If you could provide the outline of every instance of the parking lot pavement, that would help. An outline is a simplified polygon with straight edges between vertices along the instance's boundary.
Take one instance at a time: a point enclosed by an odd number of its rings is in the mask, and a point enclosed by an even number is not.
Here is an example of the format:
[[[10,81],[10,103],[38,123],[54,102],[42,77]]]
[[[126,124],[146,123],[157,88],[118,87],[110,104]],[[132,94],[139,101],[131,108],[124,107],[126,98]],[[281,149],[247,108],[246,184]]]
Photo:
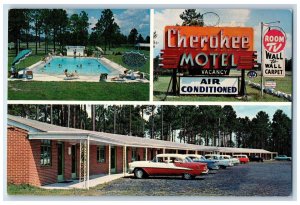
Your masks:
[[[248,164],[243,164],[223,170],[222,169],[210,174],[198,177],[193,180],[184,180],[179,177],[150,177],[146,179],[136,179],[132,177],[123,178],[110,183],[98,190],[107,195],[113,196],[120,195],[143,196],[290,196],[292,193],[292,162],[275,162],[266,162],[262,163],[252,162]]]

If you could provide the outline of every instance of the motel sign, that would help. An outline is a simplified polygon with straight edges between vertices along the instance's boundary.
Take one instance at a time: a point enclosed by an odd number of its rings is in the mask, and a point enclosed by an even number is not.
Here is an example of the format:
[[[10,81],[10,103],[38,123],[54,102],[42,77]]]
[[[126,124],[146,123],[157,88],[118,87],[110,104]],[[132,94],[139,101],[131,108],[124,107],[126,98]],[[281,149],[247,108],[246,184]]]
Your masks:
[[[173,69],[181,68],[186,69],[196,68],[203,69],[228,69],[232,68],[243,69],[252,69],[255,63],[256,53],[253,49],[253,28],[246,27],[242,28],[238,27],[202,27],[180,26],[165,26],[165,47],[162,51],[161,60],[162,58],[161,64],[162,68]]]
[[[181,76],[179,80],[179,93],[181,94],[230,95],[235,95],[239,94],[239,81],[238,77],[223,77],[229,75],[229,71],[233,68],[242,70],[241,95],[244,91],[245,81],[245,70],[250,70],[257,66],[256,60],[257,56],[254,50],[254,33],[253,28],[247,27],[213,27],[179,26],[166,26],[164,33],[164,48],[161,52],[160,62],[160,66],[165,69],[173,69],[173,93],[175,93],[177,81],[176,78],[176,69],[189,70],[189,73],[196,73],[197,77],[195,75]]]

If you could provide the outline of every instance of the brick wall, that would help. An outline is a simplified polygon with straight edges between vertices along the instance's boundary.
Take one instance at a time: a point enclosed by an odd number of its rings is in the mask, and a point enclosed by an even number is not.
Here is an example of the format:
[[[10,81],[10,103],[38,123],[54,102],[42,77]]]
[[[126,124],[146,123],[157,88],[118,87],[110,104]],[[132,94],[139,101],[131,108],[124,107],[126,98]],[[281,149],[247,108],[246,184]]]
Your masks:
[[[103,174],[107,174],[108,172],[108,155],[109,157],[108,150],[108,146],[105,146],[105,162],[97,162],[97,145],[91,145],[90,148],[90,175]]]
[[[29,140],[27,131],[19,128],[13,127],[9,127],[7,134],[7,179],[8,183],[21,184],[29,184],[37,186],[53,183],[57,183],[57,141],[51,140],[51,151],[52,157],[50,166],[43,166],[40,164],[41,140]],[[71,179],[71,155],[68,155],[68,149],[71,145],[68,143],[64,143],[64,176],[65,180]]]
[[[29,183],[29,160],[30,149],[31,149],[29,141],[27,139],[27,135],[28,135],[26,131],[18,128],[12,127],[8,127],[7,132],[7,183],[22,184],[24,183],[27,184]]]
[[[122,173],[123,171],[123,147],[117,146],[116,149],[116,169],[117,173]]]

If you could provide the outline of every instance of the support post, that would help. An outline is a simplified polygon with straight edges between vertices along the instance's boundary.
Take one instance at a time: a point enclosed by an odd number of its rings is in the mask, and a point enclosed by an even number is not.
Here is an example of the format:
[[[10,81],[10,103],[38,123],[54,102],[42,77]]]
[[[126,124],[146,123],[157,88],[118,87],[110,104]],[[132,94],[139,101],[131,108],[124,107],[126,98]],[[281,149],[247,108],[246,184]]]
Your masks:
[[[90,177],[89,173],[90,167],[89,169],[90,160],[89,162],[90,158],[90,145],[89,138],[88,136],[87,143],[87,189],[89,189],[89,181]]]
[[[245,71],[243,68],[241,71],[241,84],[240,95],[243,96],[245,95]]]
[[[109,164],[108,169],[108,174],[111,175],[111,146],[109,143],[109,151],[108,156],[109,154],[108,162],[108,166]]]
[[[173,95],[177,95],[177,69],[173,69],[172,78],[172,91]]]
[[[176,154],[178,154],[178,149],[176,149]]]
[[[263,98],[263,93],[264,87],[263,82],[264,84],[263,79],[263,22],[261,22],[261,98]]]
[[[145,161],[149,160],[148,159],[148,158],[147,154],[148,150],[149,149],[145,148]]]
[[[83,184],[84,188],[88,188],[89,170],[89,164],[88,160],[89,158],[88,154],[89,150],[88,143],[89,145],[89,140],[87,139],[85,140],[81,140],[80,143],[80,168],[79,181],[84,183]]]
[[[127,171],[127,166],[126,157],[127,159],[126,152],[126,146],[124,146],[123,149],[123,173],[124,177]]]
[[[82,162],[81,155],[82,143],[80,139],[79,148],[79,181],[80,183],[82,179],[81,178],[81,166]]]
[[[186,154],[188,154],[188,152],[190,151],[186,150]]]
[[[198,151],[196,149],[195,152],[196,156],[198,153]]]
[[[163,154],[165,154],[165,148],[163,148]]]

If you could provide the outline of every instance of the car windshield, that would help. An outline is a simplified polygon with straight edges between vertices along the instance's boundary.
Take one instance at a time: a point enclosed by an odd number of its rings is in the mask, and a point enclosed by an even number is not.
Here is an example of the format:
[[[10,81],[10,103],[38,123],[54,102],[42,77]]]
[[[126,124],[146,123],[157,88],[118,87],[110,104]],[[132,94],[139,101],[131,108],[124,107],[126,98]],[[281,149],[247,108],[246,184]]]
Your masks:
[[[193,162],[193,160],[189,157],[187,157],[183,160],[186,162]]]
[[[201,160],[205,160],[207,159],[203,156],[201,156]]]

